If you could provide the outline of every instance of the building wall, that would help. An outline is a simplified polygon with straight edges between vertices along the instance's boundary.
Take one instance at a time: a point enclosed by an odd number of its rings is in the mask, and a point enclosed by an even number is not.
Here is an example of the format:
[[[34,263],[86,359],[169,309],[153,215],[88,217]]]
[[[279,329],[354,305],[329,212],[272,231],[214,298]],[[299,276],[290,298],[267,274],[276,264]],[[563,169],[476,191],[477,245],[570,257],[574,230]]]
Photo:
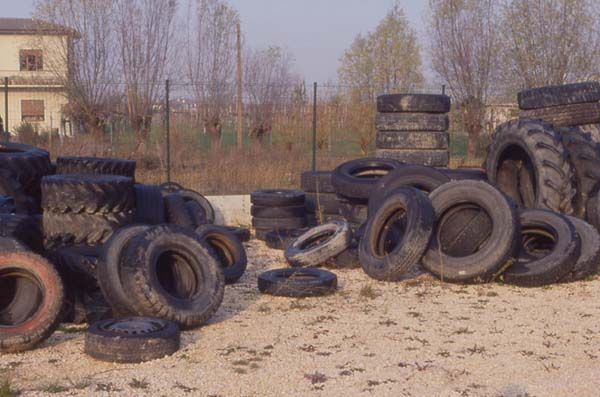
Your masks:
[[[69,102],[64,92],[55,90],[55,91],[37,89],[23,90],[9,90],[8,105],[8,131],[15,132],[22,123],[22,115],[21,100],[44,100],[44,120],[30,123],[37,127],[40,133],[46,133],[52,131],[58,132],[62,134],[69,134],[69,129],[64,127],[64,122],[61,122],[64,118],[62,114],[63,107]],[[5,114],[5,100],[4,89],[0,88],[0,116],[6,131]]]

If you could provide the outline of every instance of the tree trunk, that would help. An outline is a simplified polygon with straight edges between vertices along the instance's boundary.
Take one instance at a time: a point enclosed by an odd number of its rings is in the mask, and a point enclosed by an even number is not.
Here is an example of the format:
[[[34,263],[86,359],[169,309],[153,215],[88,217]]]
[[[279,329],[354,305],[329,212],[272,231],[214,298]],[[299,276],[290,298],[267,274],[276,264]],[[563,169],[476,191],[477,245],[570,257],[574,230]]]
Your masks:
[[[222,127],[220,119],[218,115],[213,115],[204,119],[204,127],[210,140],[211,148],[216,148],[220,147],[221,143]]]

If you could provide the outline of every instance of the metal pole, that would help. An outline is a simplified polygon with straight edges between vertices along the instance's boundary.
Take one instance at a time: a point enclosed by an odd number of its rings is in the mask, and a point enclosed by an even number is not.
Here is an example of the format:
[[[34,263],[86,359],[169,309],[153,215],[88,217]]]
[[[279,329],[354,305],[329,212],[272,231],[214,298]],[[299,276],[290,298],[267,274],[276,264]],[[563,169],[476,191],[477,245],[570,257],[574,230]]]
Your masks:
[[[318,83],[314,82],[314,87],[313,108],[313,112],[312,135],[312,170],[315,171],[316,169],[316,145],[317,123],[317,84]]]
[[[237,145],[238,149],[243,148],[243,112],[242,89],[242,66],[241,43],[241,29],[239,21],[237,24]]]
[[[8,77],[4,77],[5,95],[5,109],[4,128],[6,139],[5,137],[7,143],[9,141],[9,137],[8,118],[8,84],[9,80]]]
[[[445,83],[443,86],[442,84],[442,95],[445,95],[446,87]]]
[[[166,81],[166,88],[165,111],[165,116],[166,138],[166,162],[167,182],[171,182],[171,169],[170,146],[170,108],[169,99],[170,83],[168,78]]]

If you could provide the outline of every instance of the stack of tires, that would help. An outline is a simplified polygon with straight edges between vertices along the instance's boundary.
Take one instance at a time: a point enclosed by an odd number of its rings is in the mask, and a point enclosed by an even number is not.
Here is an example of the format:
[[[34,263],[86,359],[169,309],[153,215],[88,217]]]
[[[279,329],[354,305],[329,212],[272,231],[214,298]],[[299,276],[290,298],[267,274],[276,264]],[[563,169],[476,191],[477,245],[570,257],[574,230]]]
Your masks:
[[[518,93],[518,103],[521,110],[520,117],[525,118],[539,118],[558,127],[573,126],[579,127],[582,131],[591,133],[597,142],[600,138],[600,82],[582,82],[578,83],[556,86],[546,86],[526,90]]]
[[[339,205],[332,182],[332,171],[326,171],[321,170],[317,171],[306,171],[301,174],[300,183],[301,190],[305,192],[306,218],[306,222],[307,226],[314,226],[321,223],[339,218]]]
[[[445,95],[411,94],[392,94],[379,96],[377,100],[377,112],[374,125],[378,131],[376,137],[376,156],[380,158],[390,158],[409,164],[445,167],[449,162],[449,135],[447,131],[449,127],[449,120],[447,114],[450,110],[450,98]]]
[[[251,204],[252,226],[254,227],[256,238],[261,240],[265,240],[267,233],[274,230],[280,231],[287,230],[296,230],[305,227],[306,223],[306,210],[305,193],[298,190],[274,189],[268,189],[264,190],[259,190],[251,193]]]

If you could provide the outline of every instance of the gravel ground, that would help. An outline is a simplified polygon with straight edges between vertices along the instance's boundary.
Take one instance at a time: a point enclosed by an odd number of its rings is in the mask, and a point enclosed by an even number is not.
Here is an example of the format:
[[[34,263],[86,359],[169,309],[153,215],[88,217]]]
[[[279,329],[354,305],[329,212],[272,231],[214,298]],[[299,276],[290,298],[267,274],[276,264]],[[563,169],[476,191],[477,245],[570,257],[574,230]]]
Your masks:
[[[293,299],[261,295],[256,288],[256,279],[259,272],[285,265],[281,252],[267,249],[261,242],[249,242],[249,270],[238,284],[227,287],[223,305],[209,324],[199,330],[182,333],[182,349],[173,356],[141,364],[113,364],[96,361],[83,354],[84,328],[65,325],[38,349],[20,354],[8,354],[0,356],[0,377],[10,380],[11,388],[26,396],[49,395],[174,395],[228,396],[281,395],[298,396],[315,395],[498,396],[597,395],[600,382],[600,279],[536,289],[526,289],[500,285],[467,286],[443,284],[426,274],[397,283],[383,283],[368,278],[361,269],[338,270],[339,290],[337,294],[322,298]]]

